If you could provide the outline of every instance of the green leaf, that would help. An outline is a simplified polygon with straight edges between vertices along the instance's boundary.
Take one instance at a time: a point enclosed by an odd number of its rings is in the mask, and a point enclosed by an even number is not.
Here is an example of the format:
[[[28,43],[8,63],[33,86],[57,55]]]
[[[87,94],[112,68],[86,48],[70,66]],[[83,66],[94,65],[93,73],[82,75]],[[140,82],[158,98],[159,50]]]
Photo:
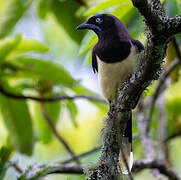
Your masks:
[[[85,59],[85,65],[88,66],[92,63],[92,50],[93,49],[89,50],[90,51],[86,54]]]
[[[36,1],[37,3],[37,11],[40,18],[44,19],[46,16],[49,9],[50,4],[50,0],[38,0]]]
[[[98,93],[93,92],[90,90],[84,87],[80,84],[70,89],[72,90],[72,91],[78,95],[88,95],[101,98],[100,95],[96,94]],[[101,110],[104,112],[107,112],[108,110],[108,105],[107,103],[97,102],[99,101],[88,100],[88,101],[96,106]]]
[[[21,40],[21,41],[15,49],[15,53],[24,53],[33,51],[37,52],[42,53],[49,51],[49,48],[44,44],[43,43],[36,40],[30,39],[25,39]]]
[[[80,49],[79,50],[79,54],[78,52],[79,56],[80,56],[87,52],[88,51],[92,48],[93,48],[93,47],[96,43],[97,42],[97,38],[96,34],[91,31],[88,31],[84,37],[81,43]]]
[[[68,100],[66,104],[71,118],[72,124],[73,122],[74,127],[77,127],[78,126],[76,121],[76,117],[78,113],[78,110],[76,105],[73,100]]]
[[[40,79],[45,80],[51,81],[57,84],[59,84],[65,86],[72,87],[76,82],[72,77],[69,72],[64,69],[64,67],[59,64],[41,59],[32,58],[30,57],[23,56],[21,57],[20,57],[11,61],[12,64],[17,67],[22,71],[25,76],[34,77],[36,77]]]
[[[14,148],[18,151],[25,154],[30,155],[32,154],[34,140],[33,135],[32,121],[30,115],[27,104],[25,100],[17,100],[8,98],[2,95],[0,95],[0,109],[2,113],[3,119],[7,128],[9,135],[10,140]]]
[[[9,38],[1,40],[0,41],[0,61],[4,59],[12,50],[14,50],[21,41],[22,37],[19,33],[18,35],[17,35],[13,38]]]
[[[1,147],[0,152],[0,179],[3,179],[5,175],[6,172],[10,166],[9,162],[8,164],[7,162],[9,158],[11,151],[12,150],[6,147]]]
[[[100,96],[96,93],[86,88],[80,84],[77,85],[70,89],[75,93],[77,94],[75,95],[88,95],[95,96],[99,97]]]
[[[128,27],[128,29],[132,37],[136,38],[134,39],[140,39],[138,38],[142,37],[141,39],[143,40],[142,34],[143,36],[144,32],[143,17],[141,15],[137,14],[137,15],[133,17],[133,19],[129,22]]]
[[[55,16],[60,25],[62,26],[72,39],[79,43],[80,43],[81,40],[84,34],[84,31],[76,31],[76,27],[84,21],[85,20],[81,18],[76,16],[76,14],[77,10],[82,6],[74,0],[64,0],[62,1],[58,0],[54,0],[52,1],[51,2],[51,10],[52,12]]]
[[[129,3],[124,3],[117,7],[112,13],[112,14],[121,20],[123,24],[126,24],[124,25],[128,24],[129,21],[133,18],[137,11],[135,7],[132,5],[131,1],[127,2]]]
[[[170,17],[173,17],[179,14],[179,6],[176,0],[168,0],[170,1],[166,1],[165,8],[167,12]]]
[[[34,102],[33,101],[32,109],[33,107],[33,112],[34,112],[32,117],[34,121],[35,127],[39,135],[39,139],[42,143],[46,144],[51,142],[52,138],[52,131],[42,113],[42,109],[40,103]],[[50,118],[54,125],[58,122],[61,109],[61,103],[59,102],[53,102],[49,103],[45,103],[45,109],[48,116]]]
[[[129,1],[127,0],[113,0],[115,1],[111,0],[106,0],[102,2],[97,4],[98,5],[94,5],[96,6],[90,9],[91,10],[86,11],[86,16],[91,16],[101,11],[111,7],[114,6],[126,3]]]
[[[4,12],[1,16],[0,27],[0,38],[2,38],[4,37],[11,32],[15,25],[22,16],[27,9],[28,9],[31,4],[32,0],[28,0],[24,1],[20,0],[9,0],[8,4]]]

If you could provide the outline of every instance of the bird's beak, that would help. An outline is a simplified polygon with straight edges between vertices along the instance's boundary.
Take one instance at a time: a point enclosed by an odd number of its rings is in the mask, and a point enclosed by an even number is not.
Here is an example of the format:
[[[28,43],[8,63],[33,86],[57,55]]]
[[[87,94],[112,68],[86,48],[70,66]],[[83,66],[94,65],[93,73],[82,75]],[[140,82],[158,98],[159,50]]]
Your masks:
[[[78,30],[83,29],[93,29],[93,25],[91,24],[87,24],[89,23],[85,22],[83,23],[78,26],[77,27]]]

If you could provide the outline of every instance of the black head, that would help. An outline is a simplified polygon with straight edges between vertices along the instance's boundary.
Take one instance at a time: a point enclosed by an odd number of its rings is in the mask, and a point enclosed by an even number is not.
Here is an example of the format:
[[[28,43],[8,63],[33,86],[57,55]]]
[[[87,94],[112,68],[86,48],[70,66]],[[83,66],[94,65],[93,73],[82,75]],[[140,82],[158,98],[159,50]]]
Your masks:
[[[116,22],[120,22],[119,19],[118,20],[115,16],[108,14],[97,14],[88,19],[88,21],[81,24],[76,28],[79,29],[87,29],[92,30],[97,34],[99,35],[107,32],[114,29],[115,27]]]
[[[116,40],[119,36],[119,39],[126,40],[130,39],[130,36],[126,28],[122,22],[116,17],[112,15],[108,14],[97,14],[88,19],[88,21],[81,24],[76,28],[79,29],[85,29],[92,30],[98,35],[99,39],[103,39],[101,37],[105,38],[106,39],[108,37],[114,37]]]

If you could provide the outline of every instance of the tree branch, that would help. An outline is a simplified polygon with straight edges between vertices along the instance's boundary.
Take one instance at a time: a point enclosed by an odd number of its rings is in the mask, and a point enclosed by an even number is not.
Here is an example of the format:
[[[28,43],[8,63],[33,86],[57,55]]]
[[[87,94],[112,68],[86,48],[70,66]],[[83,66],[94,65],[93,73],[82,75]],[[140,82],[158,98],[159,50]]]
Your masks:
[[[166,137],[167,131],[167,125],[168,121],[167,123],[168,117],[167,119],[166,103],[166,97],[165,97],[166,95],[164,91],[160,96],[158,100],[158,104],[159,118],[160,119],[158,123],[158,151],[157,155],[159,159],[166,161],[167,159],[167,147],[165,142],[164,141]]]
[[[160,80],[152,97],[150,110],[149,111],[147,121],[147,133],[149,133],[150,124],[153,112],[154,106],[161,92],[161,90],[167,78],[175,69],[181,62],[181,53],[179,49],[179,46],[175,38],[175,36],[172,40],[174,45],[175,51],[176,49],[177,59],[174,60],[168,68],[168,69],[163,72],[161,76]]]
[[[147,0],[132,0],[133,3],[138,9],[145,18],[146,23],[148,27],[147,46],[143,54],[140,58],[140,64],[136,72],[130,77],[126,80],[123,87],[121,88],[119,96],[113,112],[112,110],[109,111],[106,123],[106,132],[109,132],[104,134],[103,140],[104,144],[101,151],[101,155],[98,166],[92,169],[89,169],[88,174],[89,172],[88,180],[101,179],[101,180],[105,179],[106,180],[117,179],[118,175],[117,166],[120,147],[125,127],[129,119],[130,111],[135,108],[142,93],[150,84],[154,80],[158,79],[159,76],[162,69],[162,64],[165,53],[166,45],[169,37],[175,35],[175,32],[170,33],[170,36],[164,34],[164,31],[169,28],[170,22],[168,24],[169,19],[163,10],[159,0],[152,0],[150,5]]]
[[[96,147],[88,151],[78,155],[76,155],[76,157],[81,158],[95,152],[101,150],[101,146],[97,146],[99,147]],[[74,157],[72,157],[64,161],[60,162],[60,164],[65,164],[69,163],[74,160]],[[134,139],[138,139],[140,137],[139,134],[134,134],[132,138]]]
[[[60,164],[65,164],[69,163],[75,159],[76,158],[81,158],[95,152],[100,150],[101,148],[101,146],[97,146],[99,147],[96,147],[86,152],[75,156],[68,159],[64,161],[60,162]]]
[[[119,136],[118,130],[122,128],[121,125],[119,118],[117,118],[117,113],[113,104],[112,103],[110,110],[106,119],[105,118],[103,133],[103,145],[101,151],[101,155],[99,159],[99,161],[96,165],[92,167],[88,167],[85,171],[88,175],[87,180],[95,180],[93,179],[100,180],[98,179],[105,180],[114,180],[118,178],[118,171],[117,167],[119,154],[120,150],[120,144],[118,141],[120,140],[118,136]]]
[[[155,160],[144,159],[142,160],[140,160],[136,161],[133,167],[133,171],[134,173],[138,173],[140,171],[144,169],[150,168],[151,169],[158,169],[160,173],[166,176],[171,180],[179,180],[180,178],[178,174],[170,167],[169,166],[165,161],[159,160],[153,159]]]
[[[63,164],[65,165],[59,164],[57,164],[53,165],[33,165],[21,176],[26,177],[27,180],[32,180],[37,178],[41,178],[47,175],[52,174],[83,174],[83,169],[87,166],[83,165],[79,165]],[[136,173],[148,168],[154,169],[158,169],[160,173],[170,178],[170,180],[179,180],[180,178],[176,172],[167,164],[163,161],[157,160],[153,159],[155,160],[141,159],[143,160],[138,160],[134,163],[133,168],[133,172]]]
[[[70,174],[83,174],[83,168],[86,166],[82,165],[73,165],[67,164],[63,165],[59,164],[60,165],[34,165],[29,168],[20,178],[20,180],[22,176],[24,178],[22,179],[30,180],[39,179],[47,175],[52,174],[61,174],[65,173]]]
[[[168,21],[168,17],[165,13],[160,2],[160,0],[152,0],[149,4],[147,0],[132,0],[133,4],[140,12],[144,17],[147,25],[150,29],[153,34],[160,34],[161,29],[162,31],[164,30],[166,25],[164,24]]]
[[[24,173],[23,172],[23,170],[15,163],[17,162],[12,162],[10,161],[11,166],[13,166],[13,167],[16,171],[17,172],[20,174]]]
[[[181,15],[178,15],[172,18],[169,18],[168,23],[168,27],[166,31],[165,30],[165,35],[167,35],[169,37],[173,36],[173,35],[181,32]]]
[[[140,133],[141,140],[144,151],[144,153],[147,159],[153,159],[155,158],[155,154],[152,141],[150,135],[147,133],[146,128],[147,122],[145,118],[143,108],[143,106],[140,102],[139,106],[140,104],[139,112],[137,114],[138,122],[137,120]],[[160,174],[159,173],[158,171],[154,169],[153,171],[152,169],[152,173],[155,178],[155,179],[159,179]]]
[[[9,92],[7,92],[0,84],[0,92],[4,95],[11,98],[22,100],[22,99],[24,100],[28,99],[37,101],[42,102],[52,102],[66,100],[81,99],[85,99],[93,101],[96,101],[102,103],[106,103],[106,101],[100,98],[95,97],[87,95],[71,96],[60,96],[48,98],[37,97],[29,96],[25,96],[21,95],[13,94]]]
[[[54,125],[52,121],[48,115],[46,111],[45,106],[43,102],[40,102],[41,107],[43,115],[50,128],[51,128],[52,132],[61,144],[64,146],[67,151],[74,159],[77,164],[81,164],[78,158],[75,154],[71,148],[61,135],[59,134]]]

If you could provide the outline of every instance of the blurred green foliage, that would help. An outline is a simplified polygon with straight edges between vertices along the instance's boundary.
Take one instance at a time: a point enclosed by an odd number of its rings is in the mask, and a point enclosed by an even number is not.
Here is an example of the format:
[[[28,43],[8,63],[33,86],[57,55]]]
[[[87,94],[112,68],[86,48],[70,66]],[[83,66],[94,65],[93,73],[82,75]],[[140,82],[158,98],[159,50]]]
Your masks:
[[[101,0],[97,1],[93,0],[19,0],[0,0],[0,86],[6,91],[13,94],[18,95],[41,97],[49,98],[57,96],[82,95],[89,95],[99,97],[97,93],[93,92],[83,85],[81,81],[74,76],[69,67],[70,64],[81,64],[79,59],[83,59],[88,67],[91,63],[91,52],[93,47],[97,41],[96,35],[91,32],[75,31],[76,26],[91,16],[97,13],[109,13],[118,17],[128,28],[128,30],[133,37],[145,43],[145,29],[143,19],[138,12],[133,6],[130,0]],[[55,159],[64,159],[68,156],[53,136],[52,131],[48,125],[42,111],[41,103],[30,100],[14,99],[7,97],[0,93],[0,119],[2,124],[1,128],[7,132],[7,136],[2,133],[0,135],[5,139],[0,144],[0,179],[10,177],[15,179],[16,173],[12,173],[12,175],[5,177],[11,166],[9,162],[19,152],[18,157],[23,158],[25,154],[28,160],[36,159],[41,162],[49,158],[53,161]],[[80,153],[96,145],[100,144],[99,134],[102,118],[108,110],[107,104],[103,104],[98,102],[89,100],[82,106],[74,100],[45,103],[45,110],[55,126],[77,153]],[[168,136],[181,131],[181,95],[180,91],[181,87],[180,68],[177,68],[173,73],[176,78],[172,78],[172,84],[166,92],[166,106],[168,118],[167,135]],[[17,29],[25,18],[34,16],[41,30],[42,40],[35,40],[40,38],[31,38],[26,36],[23,31],[27,28],[22,29],[21,33],[17,33]],[[170,17],[174,16],[181,13],[181,4],[180,0],[163,0],[163,4]],[[154,139],[157,139],[158,124],[159,114],[156,106],[153,113],[151,129]],[[169,44],[167,52],[167,59],[166,68],[176,57],[173,45]],[[143,157],[143,151],[140,147],[141,142],[137,139],[134,143],[134,150],[136,159]],[[93,162],[97,159],[99,152],[90,155],[82,159],[83,163]],[[61,179],[85,179],[85,176],[65,175],[61,175]],[[156,86],[154,82],[144,99],[150,98],[154,91]],[[133,124],[134,134],[138,133],[137,118],[134,116]],[[67,62],[62,60],[67,54],[71,59]],[[181,48],[181,36],[176,36],[180,46]],[[71,47],[76,48],[76,53],[72,53]],[[136,179],[144,179],[144,176],[136,176]],[[52,176],[52,179],[59,179],[60,176]],[[59,50],[59,46],[69,48]],[[78,73],[80,69],[75,69]],[[78,118],[83,120],[77,121]],[[55,49],[55,54],[52,53]],[[32,26],[32,32],[34,31]]]

